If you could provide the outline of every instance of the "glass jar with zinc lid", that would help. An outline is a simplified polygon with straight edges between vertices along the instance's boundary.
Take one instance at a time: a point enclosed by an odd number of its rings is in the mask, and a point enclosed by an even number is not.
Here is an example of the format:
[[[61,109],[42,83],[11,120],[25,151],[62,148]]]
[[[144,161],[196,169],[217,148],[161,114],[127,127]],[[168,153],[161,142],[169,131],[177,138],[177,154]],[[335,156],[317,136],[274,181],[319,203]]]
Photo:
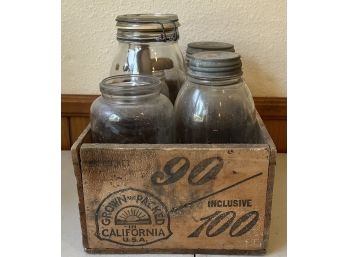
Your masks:
[[[256,118],[256,112],[252,96],[245,82],[242,77],[242,63],[239,54],[231,52],[215,51],[201,52],[193,54],[189,63],[188,78],[186,82],[179,92],[174,108],[175,118],[175,124],[176,142],[181,143],[206,143],[210,144],[229,143],[257,143],[258,139],[258,130]]]

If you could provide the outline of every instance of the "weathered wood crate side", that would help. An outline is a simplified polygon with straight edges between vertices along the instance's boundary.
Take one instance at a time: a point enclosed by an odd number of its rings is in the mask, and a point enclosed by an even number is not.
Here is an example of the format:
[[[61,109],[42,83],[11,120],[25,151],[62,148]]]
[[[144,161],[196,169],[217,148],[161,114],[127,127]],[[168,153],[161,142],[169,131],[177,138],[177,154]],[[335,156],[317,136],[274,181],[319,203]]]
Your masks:
[[[72,146],[71,149],[72,159],[76,181],[79,201],[78,205],[79,209],[80,218],[80,222],[82,234],[82,240],[85,250],[88,249],[87,233],[86,222],[85,208],[84,201],[83,187],[81,167],[80,156],[80,150],[82,143],[86,142],[90,142],[90,125],[88,125],[75,142]]]
[[[262,120],[258,117],[261,135],[261,144],[249,145],[237,144],[215,145],[148,145],[90,144],[90,127],[87,127],[72,147],[73,160],[79,196],[80,217],[84,249],[90,253],[204,253],[227,254],[264,254],[268,242],[270,221],[276,151],[272,140],[263,124]]]
[[[264,244],[265,252],[268,245],[269,236],[271,220],[272,200],[273,194],[274,178],[275,174],[276,158],[277,152],[276,147],[261,118],[259,114],[257,112],[257,117],[259,128],[260,126],[260,131],[261,141],[265,142],[269,147],[269,167],[268,171],[267,190],[265,207],[265,215],[264,238]]]

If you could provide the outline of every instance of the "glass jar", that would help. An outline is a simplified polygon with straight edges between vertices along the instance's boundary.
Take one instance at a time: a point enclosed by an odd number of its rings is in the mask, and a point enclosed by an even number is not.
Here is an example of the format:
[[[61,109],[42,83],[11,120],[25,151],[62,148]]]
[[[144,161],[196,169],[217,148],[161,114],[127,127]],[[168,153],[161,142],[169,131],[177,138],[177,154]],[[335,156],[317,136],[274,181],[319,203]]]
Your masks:
[[[178,28],[180,25],[178,21],[178,16],[173,14],[130,14],[117,16],[117,37],[118,45],[116,55],[113,61],[110,74],[113,75],[126,74],[146,74],[150,75],[156,71],[163,71],[165,76],[165,80],[169,90],[169,99],[174,103],[179,90],[186,79],[185,72],[186,68],[184,62],[182,54],[178,45],[179,33]]]
[[[245,82],[242,78],[242,66],[240,55],[232,52],[214,51],[208,52],[201,52],[193,54],[190,62],[188,72],[188,79],[180,91],[177,98],[174,109],[175,116],[176,140],[179,143],[246,143],[257,143],[258,139],[258,131],[256,116],[256,112],[252,96]]]
[[[169,98],[169,89],[167,84],[166,84],[164,71],[158,70],[160,71],[156,71],[152,72],[152,75],[158,78],[159,80],[160,78],[161,84],[161,89],[160,93],[164,95]]]
[[[153,76],[137,75],[121,75],[109,77],[103,80],[100,84],[101,95],[92,104],[90,114],[92,137],[93,142],[98,143],[118,143],[122,144],[137,143],[172,143],[173,139],[173,106],[167,97],[160,93],[161,87],[161,83],[159,79]]]
[[[192,42],[187,45],[186,54],[186,63],[188,66],[188,63],[192,56],[192,54],[204,51],[220,51],[235,52],[234,45],[229,43],[222,42],[208,41],[201,41],[197,42]]]

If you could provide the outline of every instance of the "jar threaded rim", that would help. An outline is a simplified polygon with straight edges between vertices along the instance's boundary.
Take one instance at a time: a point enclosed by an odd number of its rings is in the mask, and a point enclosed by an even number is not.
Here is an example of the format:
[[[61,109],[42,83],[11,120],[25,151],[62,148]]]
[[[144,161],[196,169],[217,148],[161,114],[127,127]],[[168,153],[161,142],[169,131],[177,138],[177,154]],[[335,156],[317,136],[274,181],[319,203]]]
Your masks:
[[[108,77],[104,79],[100,82],[100,90],[103,95],[114,96],[133,97],[142,96],[159,93],[161,88],[160,89],[161,81],[157,77],[149,75],[127,74],[119,75]]]

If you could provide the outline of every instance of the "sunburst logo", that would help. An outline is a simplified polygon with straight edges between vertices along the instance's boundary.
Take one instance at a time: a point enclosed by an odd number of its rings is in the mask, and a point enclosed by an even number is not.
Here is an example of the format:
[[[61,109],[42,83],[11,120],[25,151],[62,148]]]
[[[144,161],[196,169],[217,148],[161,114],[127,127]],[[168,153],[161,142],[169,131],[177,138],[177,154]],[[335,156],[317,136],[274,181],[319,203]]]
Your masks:
[[[141,190],[131,188],[127,188],[115,192],[106,197],[100,204],[96,212],[96,237],[100,239],[119,244],[129,246],[141,246],[164,240],[170,237],[172,233],[170,230],[170,219],[168,211],[163,202],[155,196],[148,192]]]
[[[118,225],[138,225],[142,224],[143,225],[147,224],[151,224],[151,221],[150,216],[146,211],[146,210],[140,207],[136,206],[130,206],[122,208],[118,211],[115,217],[115,224]]]

